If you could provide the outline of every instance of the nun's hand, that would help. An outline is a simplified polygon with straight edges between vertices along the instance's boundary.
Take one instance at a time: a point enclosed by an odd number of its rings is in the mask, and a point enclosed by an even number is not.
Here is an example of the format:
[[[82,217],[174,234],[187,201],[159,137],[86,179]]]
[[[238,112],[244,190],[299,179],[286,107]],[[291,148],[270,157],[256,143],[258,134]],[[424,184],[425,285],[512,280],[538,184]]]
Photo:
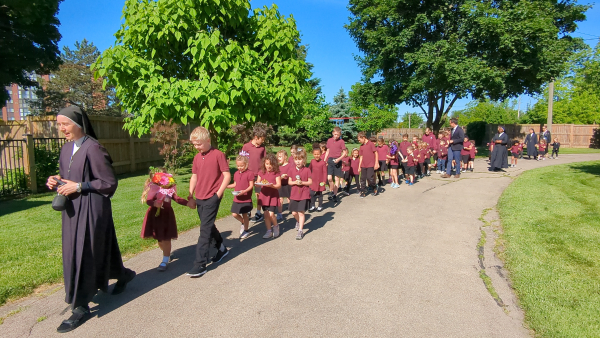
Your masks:
[[[62,179],[62,181],[66,183],[65,184],[58,187],[57,192],[62,195],[67,196],[71,195],[77,191],[77,183],[73,181]]]
[[[55,179],[61,180],[59,179],[61,179],[60,175],[52,175],[54,176],[50,176],[47,181],[47,186],[50,190],[54,190],[58,184],[56,180]]]

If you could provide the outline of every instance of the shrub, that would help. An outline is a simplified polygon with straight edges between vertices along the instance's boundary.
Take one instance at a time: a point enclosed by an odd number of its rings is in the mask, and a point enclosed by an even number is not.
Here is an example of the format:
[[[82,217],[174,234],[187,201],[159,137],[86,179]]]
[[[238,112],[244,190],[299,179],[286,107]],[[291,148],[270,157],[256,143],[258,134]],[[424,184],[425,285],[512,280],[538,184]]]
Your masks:
[[[313,148],[312,144],[310,143],[306,143],[305,145],[304,143],[304,148],[307,153],[307,154],[312,152]]]
[[[44,188],[48,177],[59,173],[59,160],[61,147],[58,141],[53,140],[49,143],[45,143],[34,146],[34,152],[36,167],[36,179],[37,187]]]
[[[185,140],[179,140],[182,134],[179,125],[172,123],[172,121],[162,121],[154,124],[151,130],[152,135],[151,139],[151,143],[159,143],[163,145],[159,150],[160,155],[164,156],[165,161],[164,166],[167,171],[174,173],[186,162],[190,161],[190,155],[192,160],[195,152],[190,142]]]
[[[467,124],[466,128],[468,137],[475,142],[476,145],[483,145],[483,143],[486,131],[486,127],[487,123],[483,121],[474,121],[476,122],[471,122]]]
[[[21,193],[28,191],[28,178],[23,169],[8,169],[4,170],[3,174],[0,178],[0,196],[6,196]]]

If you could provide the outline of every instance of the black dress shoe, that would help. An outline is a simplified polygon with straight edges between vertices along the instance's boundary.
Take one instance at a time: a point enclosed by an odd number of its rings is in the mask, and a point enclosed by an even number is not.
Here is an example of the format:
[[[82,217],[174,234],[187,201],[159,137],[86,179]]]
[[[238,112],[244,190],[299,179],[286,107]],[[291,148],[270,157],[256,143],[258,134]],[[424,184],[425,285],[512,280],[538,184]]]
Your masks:
[[[118,279],[112,293],[112,295],[117,295],[123,292],[126,288],[126,286],[136,275],[135,271],[126,268],[121,278]]]
[[[73,310],[71,317],[61,323],[61,325],[57,328],[57,332],[62,333],[70,332],[78,327],[91,317],[90,313],[89,308],[85,308],[81,306]]]

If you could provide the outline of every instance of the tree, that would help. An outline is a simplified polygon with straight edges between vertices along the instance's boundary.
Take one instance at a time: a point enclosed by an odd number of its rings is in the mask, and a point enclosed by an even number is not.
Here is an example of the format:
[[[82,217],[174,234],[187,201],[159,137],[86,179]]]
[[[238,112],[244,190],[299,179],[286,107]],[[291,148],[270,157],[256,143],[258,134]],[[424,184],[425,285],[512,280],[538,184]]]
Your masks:
[[[568,64],[567,71],[555,81],[554,101],[553,110],[553,123],[580,124],[592,124],[600,122],[600,41],[594,49],[586,48],[574,55]],[[522,121],[528,123],[547,123],[548,89],[549,88],[545,87],[542,95],[538,96],[538,100],[531,110],[523,117]]]
[[[362,87],[361,83],[353,86],[353,90],[349,92],[352,114],[358,118],[356,121],[356,126],[358,130],[375,133],[379,132],[383,129],[391,126],[398,120],[398,110],[396,106],[376,103],[372,97],[365,102],[365,96],[361,96],[354,91],[354,90]]]
[[[341,126],[342,132],[342,138],[346,140],[355,140],[357,136],[358,130],[354,118],[355,116],[351,109],[351,105],[348,97],[342,87],[333,99],[334,103],[330,106],[329,110],[331,117],[336,118],[348,118],[343,121],[343,125]]]
[[[35,2],[18,0],[4,0],[0,6],[0,55],[0,108],[4,106],[9,97],[6,87],[13,82],[25,87],[38,85],[35,81],[30,78],[29,74],[33,72],[40,74],[47,74],[58,67],[60,60],[58,56],[59,50],[57,44],[61,37],[58,28],[61,22],[54,16],[58,13],[59,3],[63,0],[40,0]]]
[[[42,86],[38,89],[37,96],[43,99],[37,102],[37,113],[42,115],[48,112],[55,114],[61,109],[69,105],[77,105],[91,115],[121,116],[120,107],[115,97],[115,89],[110,84],[103,88],[102,79],[95,79],[90,67],[101,54],[95,45],[83,39],[81,43],[76,40],[74,51],[65,45],[60,56],[62,63],[57,71],[52,73],[49,81],[40,80]]]
[[[186,124],[190,121],[196,121],[210,130],[216,147],[218,133],[237,124],[260,121],[272,124],[294,123],[303,116],[302,105],[297,103],[302,99],[302,89],[307,86],[308,71],[305,62],[299,59],[296,48],[301,42],[293,18],[286,19],[278,11],[276,6],[250,11],[249,0],[169,0],[147,1],[127,0],[124,9],[124,23],[116,34],[116,44],[105,51],[95,64],[96,76],[107,76],[107,82],[116,86],[116,93],[124,108],[131,116],[125,126],[132,133],[145,134],[155,122],[172,119],[176,123]]]
[[[281,144],[286,146],[294,144],[300,145],[303,144],[323,141],[329,137],[333,128],[333,125],[330,120],[331,115],[329,111],[329,107],[326,103],[323,95],[317,95],[313,88],[305,88],[303,92],[304,97],[303,102],[303,109],[305,114],[302,119],[295,124],[280,126],[278,132]]]
[[[517,109],[515,109],[515,102],[509,102],[508,100],[497,102],[498,101],[483,100],[479,101],[473,101],[468,104],[465,109],[453,112],[452,116],[457,118],[461,125],[466,125],[472,122],[482,121],[487,123],[496,124],[513,124],[519,122]]]
[[[415,112],[410,113],[406,112],[402,117],[402,121],[398,123],[397,127],[400,128],[418,128],[422,125],[423,125],[425,121],[423,120],[422,115]]]
[[[427,118],[427,125],[437,131],[444,123],[449,112],[456,100],[469,96],[475,99],[489,98],[493,100],[500,100],[524,93],[538,93],[543,84],[560,73],[566,60],[576,50],[582,46],[582,40],[568,35],[576,29],[576,23],[585,20],[585,12],[590,6],[578,5],[574,0],[556,1],[551,0],[489,1],[461,0],[450,3],[445,0],[420,1],[406,0],[350,0],[351,23],[346,27],[365,56],[358,59],[362,69],[364,86],[359,88],[358,95],[376,95],[388,104],[406,103],[421,109]]]

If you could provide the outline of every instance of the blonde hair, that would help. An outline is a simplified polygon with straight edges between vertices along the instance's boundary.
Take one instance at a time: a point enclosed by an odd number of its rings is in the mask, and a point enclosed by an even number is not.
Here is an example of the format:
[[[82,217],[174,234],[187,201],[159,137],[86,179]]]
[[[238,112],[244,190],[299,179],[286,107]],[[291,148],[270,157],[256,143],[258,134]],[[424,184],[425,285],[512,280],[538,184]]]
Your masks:
[[[297,150],[295,154],[293,154],[294,159],[301,159],[305,161],[306,163],[307,155],[306,151],[302,148],[301,148]]]
[[[197,127],[191,132],[190,137],[190,141],[201,141],[210,140],[210,133],[206,128],[202,127]]]
[[[242,155],[238,155],[236,158],[236,162],[242,162],[246,164],[247,166],[249,162],[249,158],[246,156]]]
[[[146,180],[144,184],[144,188],[141,197],[141,203],[144,204],[147,202],[147,196],[149,192],[151,185],[154,184],[152,181],[153,176],[157,173],[161,172],[165,173],[167,172],[165,168],[153,168],[151,167],[149,172],[149,176]]]
[[[351,152],[353,159],[354,157],[354,152],[356,151],[358,154],[357,158],[361,155],[359,155],[360,153],[358,148],[353,148],[352,153]]]
[[[277,152],[277,156],[278,158],[280,154],[283,155],[284,163],[288,160],[288,155],[286,150],[282,149]]]
[[[341,133],[342,129],[338,126],[337,126],[333,128],[333,132],[340,133]]]

